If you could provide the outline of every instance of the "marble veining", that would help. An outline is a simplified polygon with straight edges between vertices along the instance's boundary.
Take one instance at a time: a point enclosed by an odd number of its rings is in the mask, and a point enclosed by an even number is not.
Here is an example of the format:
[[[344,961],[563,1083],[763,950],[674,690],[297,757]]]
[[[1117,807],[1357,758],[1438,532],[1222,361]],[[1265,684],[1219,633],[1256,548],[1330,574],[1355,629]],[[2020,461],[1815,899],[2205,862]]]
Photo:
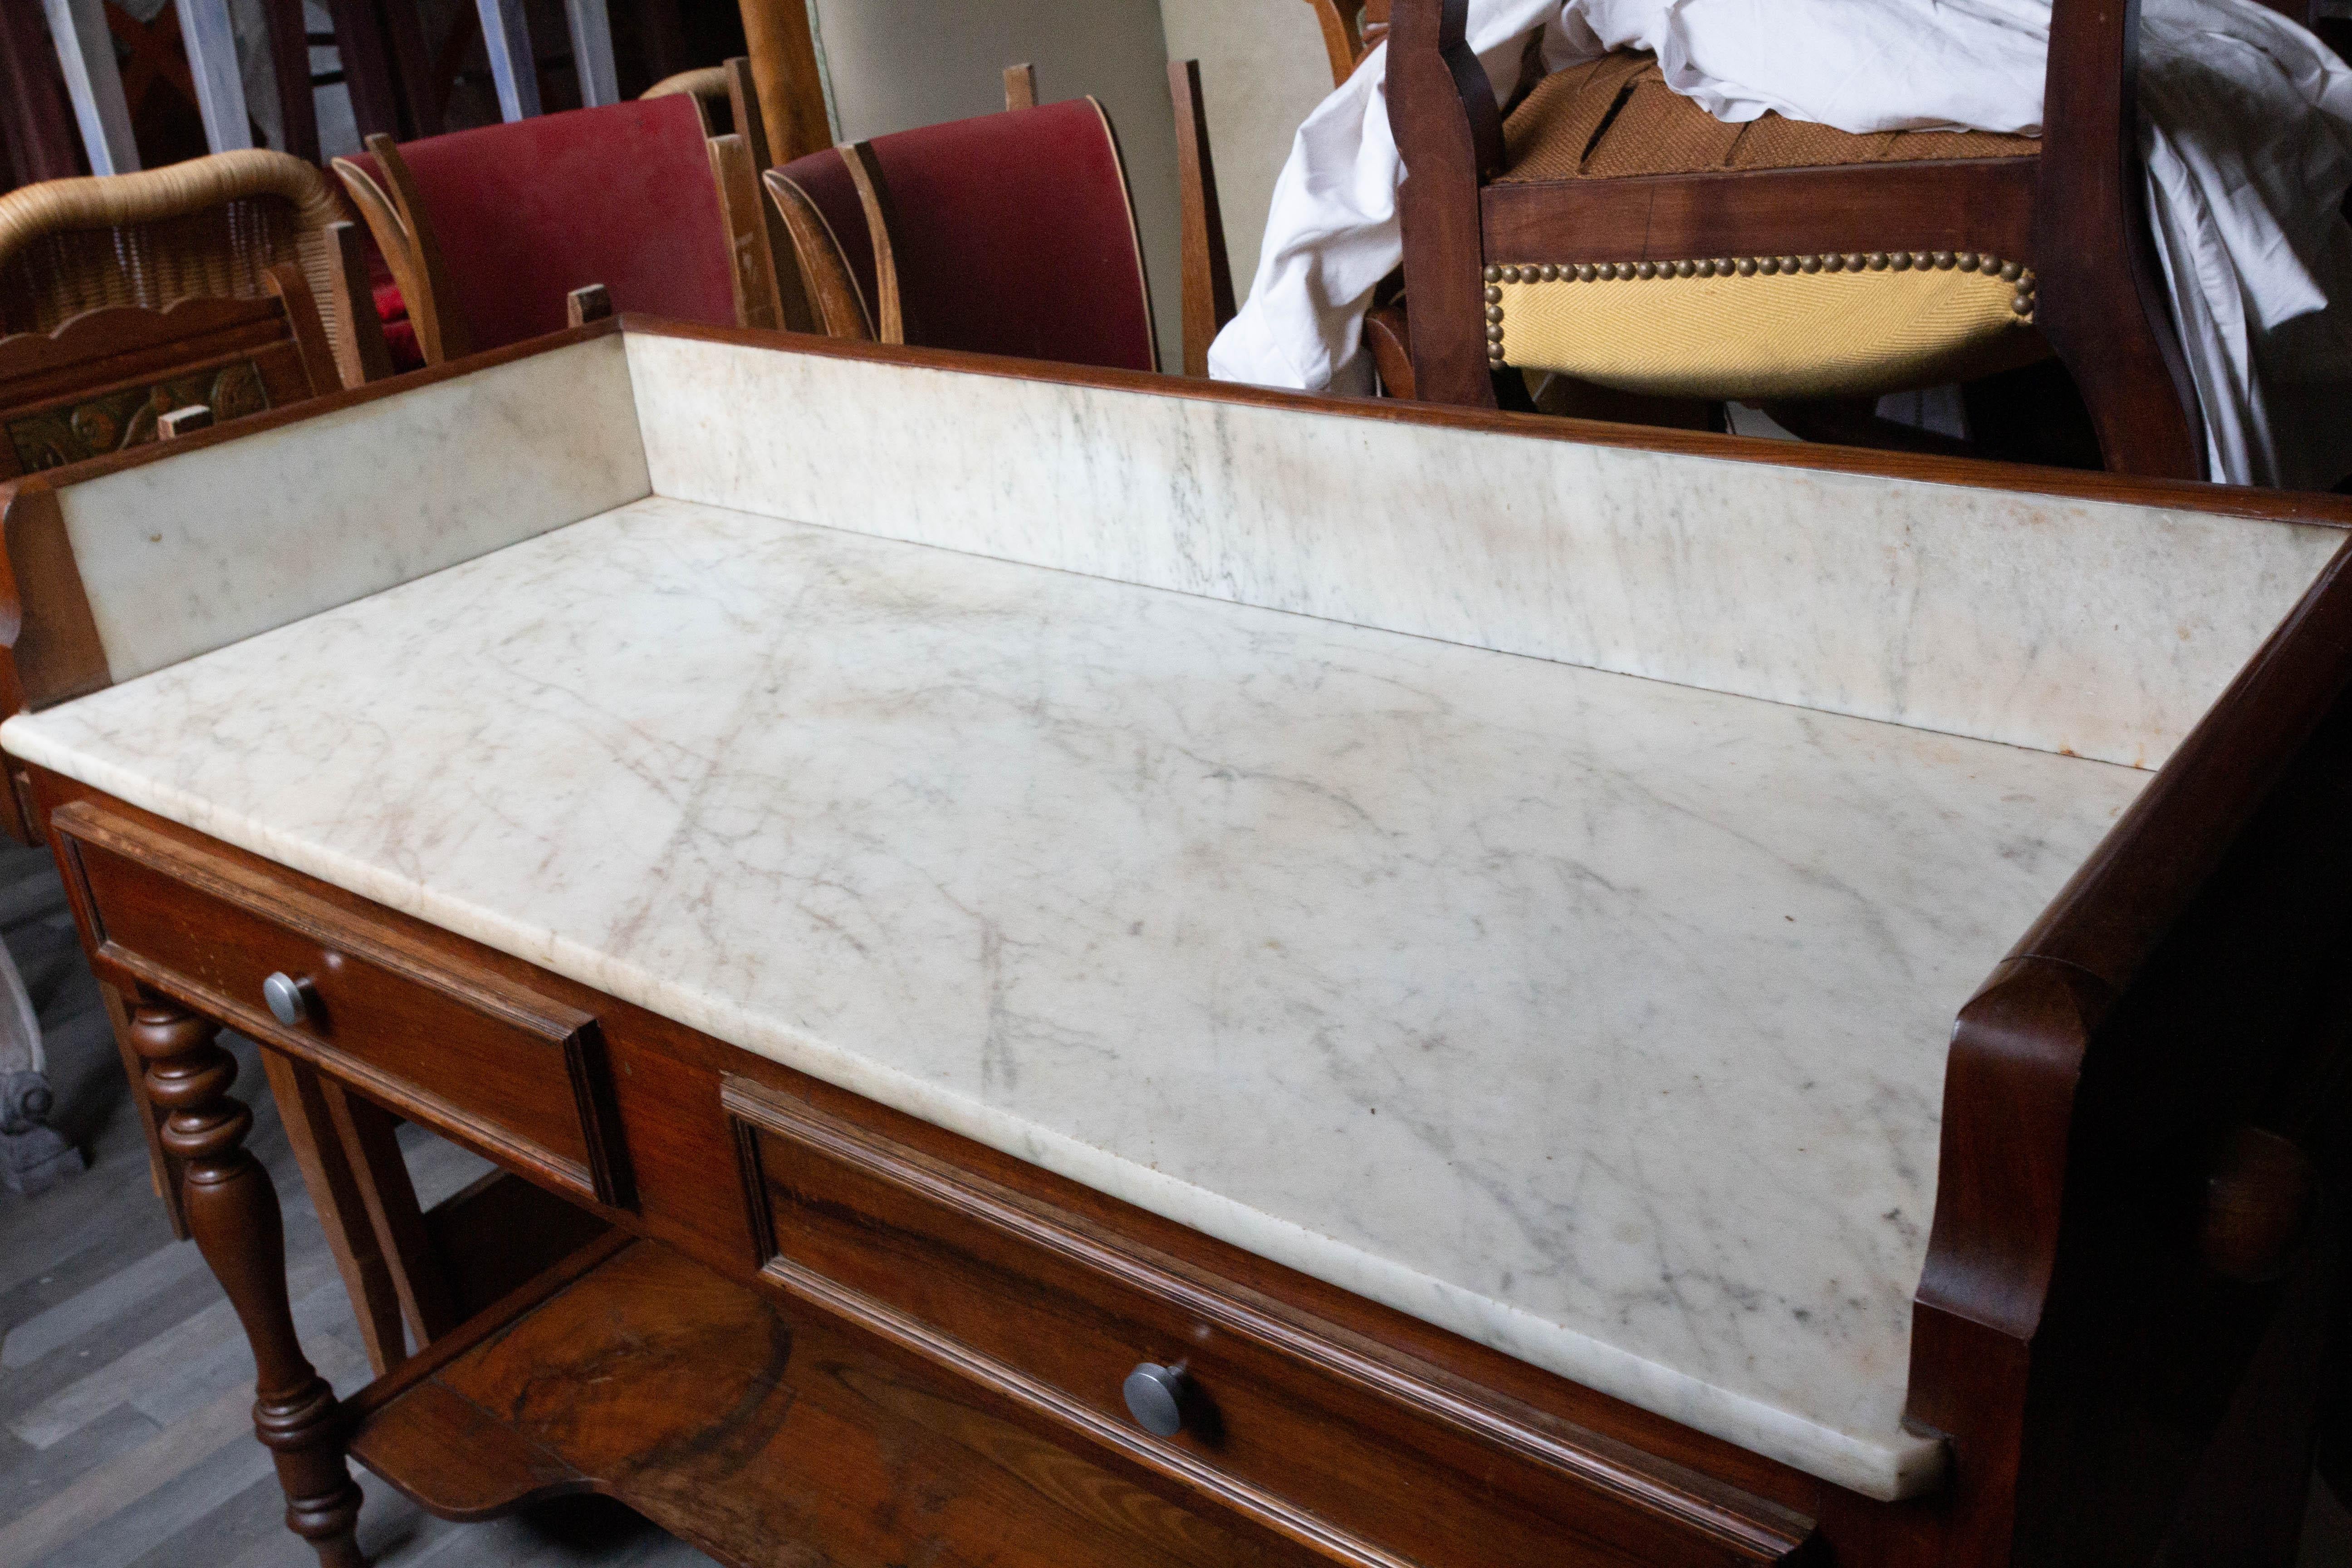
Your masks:
[[[603,338],[510,362],[402,394],[64,488],[59,494],[68,532],[113,679],[125,679],[649,494],[625,354],[618,339]]]
[[[2160,764],[2345,541],[2336,528],[1772,467],[1742,461],[1409,426],[1295,408],[1254,407],[636,334],[626,344],[655,493],[1814,708],[2151,768]]]
[[[1938,1448],[1902,1429],[1910,1309],[1933,1204],[1945,1044],[1955,1011],[2148,778],[2129,769],[652,497],[0,727],[10,752],[1869,1496],[1911,1493],[1936,1479]]]

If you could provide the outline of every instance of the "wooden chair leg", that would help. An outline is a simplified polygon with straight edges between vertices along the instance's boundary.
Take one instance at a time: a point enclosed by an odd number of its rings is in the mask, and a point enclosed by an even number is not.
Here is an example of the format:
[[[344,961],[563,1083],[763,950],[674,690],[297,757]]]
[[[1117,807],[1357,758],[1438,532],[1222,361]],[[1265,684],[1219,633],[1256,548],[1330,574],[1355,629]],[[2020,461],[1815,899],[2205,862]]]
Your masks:
[[[367,1568],[354,1534],[362,1494],[347,1468],[345,1416],[336,1394],[300,1350],[288,1297],[281,1210],[268,1173],[244,1146],[253,1114],[228,1092],[238,1068],[216,1040],[219,1026],[156,993],[142,993],[131,1011],[130,1043],[144,1062],[148,1096],[168,1113],[161,1133],[163,1148],[184,1165],[183,1195],[194,1240],[240,1318],[257,1366],[256,1430],[271,1453],[288,1502],[288,1527],[311,1543],[323,1568]]]
[[[372,1368],[379,1377],[406,1359],[402,1304],[395,1279],[369,1213],[348,1148],[337,1131],[319,1074],[305,1064],[265,1047],[260,1055],[282,1122],[349,1295]]]
[[[455,1328],[461,1319],[426,1226],[395,1134],[395,1122],[388,1111],[324,1079],[320,1088],[341,1145],[351,1161],[351,1171],[379,1248],[387,1262],[394,1292],[419,1348],[428,1345]]]
[[[113,985],[100,982],[101,1000],[110,1023],[145,1138],[151,1163],[151,1184],[165,1206],[173,1235],[179,1241],[192,1238],[182,1196],[178,1166],[164,1149],[162,1134],[165,1113],[148,1095],[142,1062],[132,1046],[129,1008],[121,994]]]

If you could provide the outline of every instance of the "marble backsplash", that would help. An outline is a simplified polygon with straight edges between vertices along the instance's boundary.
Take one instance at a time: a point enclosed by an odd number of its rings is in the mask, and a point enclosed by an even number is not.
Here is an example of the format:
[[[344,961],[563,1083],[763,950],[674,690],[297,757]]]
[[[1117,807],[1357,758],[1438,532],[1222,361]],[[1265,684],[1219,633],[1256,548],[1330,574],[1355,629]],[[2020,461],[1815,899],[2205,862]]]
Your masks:
[[[755,349],[641,332],[625,339],[652,485],[657,494],[1946,732],[2153,768],[2160,763],[2345,541],[2337,529],[1398,424]]]
[[[367,404],[68,486],[59,491],[67,528],[113,679],[128,679],[646,496],[649,489],[620,341],[606,337],[508,363]]]

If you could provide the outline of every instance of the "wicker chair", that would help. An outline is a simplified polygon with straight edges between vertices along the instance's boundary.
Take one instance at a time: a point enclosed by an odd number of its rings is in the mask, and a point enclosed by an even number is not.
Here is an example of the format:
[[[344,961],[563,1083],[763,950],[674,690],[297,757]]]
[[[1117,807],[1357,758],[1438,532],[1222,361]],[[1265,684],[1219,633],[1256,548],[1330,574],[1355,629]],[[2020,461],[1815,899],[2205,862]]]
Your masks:
[[[289,155],[263,149],[226,153],[128,175],[58,180],[27,186],[0,197],[0,333],[51,331],[72,317],[106,305],[133,305],[154,310],[198,296],[264,298],[270,267],[296,262],[320,303],[336,299],[337,248],[329,226],[344,216],[320,170]],[[329,310],[327,332],[340,352],[346,325]]]

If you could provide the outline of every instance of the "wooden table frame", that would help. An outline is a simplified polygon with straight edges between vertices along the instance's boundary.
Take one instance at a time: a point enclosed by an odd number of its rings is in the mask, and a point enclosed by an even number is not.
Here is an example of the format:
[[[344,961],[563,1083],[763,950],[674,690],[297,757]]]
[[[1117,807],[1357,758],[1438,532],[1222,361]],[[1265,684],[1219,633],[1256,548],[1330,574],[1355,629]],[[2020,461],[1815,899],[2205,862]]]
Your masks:
[[[1915,1319],[1910,1419],[1952,1443],[1953,1483],[1911,1502],[1877,1503],[1276,1266],[602,994],[207,838],[43,769],[11,763],[14,803],[59,857],[93,965],[131,1001],[126,1035],[160,1108],[192,1230],[245,1322],[261,1375],[256,1428],[277,1459],[293,1526],[332,1564],[358,1562],[346,1447],[443,1512],[476,1518],[551,1490],[608,1489],[726,1559],[745,1560],[779,1528],[851,1528],[761,1500],[714,1514],[692,1505],[692,1476],[522,1447],[478,1421],[489,1482],[450,1476],[422,1435],[503,1332],[604,1281],[688,1279],[712,1314],[773,1311],[846,1379],[875,1378],[962,1413],[944,1473],[985,1513],[977,1432],[1014,1433],[1143,1510],[1172,1508],[1208,1532],[1171,1561],[1512,1562],[1514,1529],[1595,1561],[1926,1563],[2291,1562],[2315,1430],[2341,1395],[2346,1069],[2352,988],[2337,978],[2352,911],[2352,569],[2341,553],[1960,1016],[1949,1062],[1938,1207]],[[985,1228],[1006,1279],[1035,1261],[1015,1243],[1032,1234],[1156,1289],[1201,1291],[1202,1310],[1361,1393],[1360,1426],[1334,1431],[1327,1402],[1298,1400],[1280,1435],[1301,1466],[1280,1486],[1212,1443],[1140,1441],[1039,1373],[985,1348],[1012,1307],[974,1306],[952,1331],[810,1263],[767,1205],[785,1152],[809,1150]],[[255,1037],[294,1126],[398,1111],[472,1147],[595,1224],[542,1273],[450,1328],[451,1307],[402,1306],[444,1328],[437,1342],[343,1407],[303,1359],[287,1310],[275,1194],[250,1154],[218,1026]],[[375,951],[507,1017],[580,1018],[570,1100],[597,1157],[566,1163],[512,1130],[548,1108],[457,1102],[455,1087],[383,1072],[308,1027],[289,1027],[139,932],[240,951],[198,900],[227,898],[273,931],[362,932]],[[1384,404],[1353,405],[1195,382],[799,340],[793,349],[1237,403],[1318,406],[1366,418],[2348,524],[2345,501]],[[19,630],[4,669],[12,706],[40,707],[92,685],[68,560],[41,550],[47,494],[72,476],[35,476],[1,491]],[[1418,1534],[1405,1499],[1370,1508],[1343,1485],[1358,1452],[1459,1442],[1524,1471],[1519,1500],[1441,1545]],[[305,1178],[346,1237],[398,1231],[401,1215],[353,1215],[367,1162],[343,1139]],[[868,1510],[907,1505],[926,1477],[882,1481],[841,1461],[809,1483]],[[1069,1560],[1145,1560],[1145,1544],[1097,1518],[1053,1537]],[[746,1444],[752,1397],[733,1412],[659,1410],[667,1436]],[[482,358],[489,363],[624,329],[754,344],[760,335],[621,319]],[[288,413],[295,420],[397,393],[362,388]],[[143,451],[87,466],[106,473],[161,458]],[[947,1245],[901,1215],[905,1245]]]

